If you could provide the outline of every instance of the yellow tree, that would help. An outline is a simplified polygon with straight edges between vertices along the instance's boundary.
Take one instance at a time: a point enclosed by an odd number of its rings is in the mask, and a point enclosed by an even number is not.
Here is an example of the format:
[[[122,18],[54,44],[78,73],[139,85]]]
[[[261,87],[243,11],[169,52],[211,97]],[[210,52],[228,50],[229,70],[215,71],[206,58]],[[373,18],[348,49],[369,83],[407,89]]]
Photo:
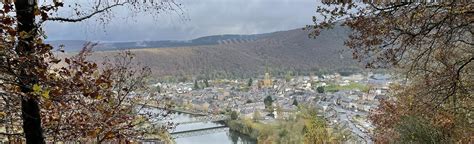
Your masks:
[[[257,109],[253,114],[252,120],[253,118],[254,122],[259,122],[257,121],[261,119],[261,115],[259,111]]]
[[[304,106],[300,106],[300,114],[302,118],[303,118],[305,122],[304,133],[304,143],[310,144],[331,143],[338,143],[343,142],[349,139],[350,138],[350,134],[344,133],[341,131],[327,125],[326,120],[319,116],[317,116],[317,109],[315,108]]]

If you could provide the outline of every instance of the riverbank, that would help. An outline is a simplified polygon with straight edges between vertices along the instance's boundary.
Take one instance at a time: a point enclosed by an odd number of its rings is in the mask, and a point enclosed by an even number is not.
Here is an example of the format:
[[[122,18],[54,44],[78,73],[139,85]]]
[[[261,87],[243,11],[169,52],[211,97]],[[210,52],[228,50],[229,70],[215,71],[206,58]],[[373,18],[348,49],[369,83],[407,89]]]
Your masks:
[[[227,127],[225,121],[219,121],[215,122],[199,122],[183,124],[176,125],[174,128],[169,130],[168,133],[174,133],[176,134],[182,132],[186,132],[186,134],[179,136],[172,138],[174,144],[195,144],[196,142],[208,144],[236,143],[256,144],[256,140],[252,139],[245,135],[237,132],[231,131]],[[195,117],[201,117],[198,115],[194,115],[186,113],[174,113],[169,117],[173,118],[167,121],[176,122],[191,121]],[[217,127],[226,127],[226,130],[218,129],[206,129],[209,128],[214,128]],[[196,129],[198,131],[191,132]],[[170,137],[174,137],[171,134]]]
[[[231,131],[235,131],[248,136],[252,139],[255,139],[259,143],[275,142],[278,143],[301,143],[304,139],[304,134],[303,130],[304,126],[304,121],[299,121],[295,120],[293,121],[279,120],[271,123],[267,123],[257,122],[250,119],[244,119],[227,121],[227,125]]]
[[[267,120],[243,118],[238,118],[228,121],[227,124],[231,131],[235,131],[247,135],[253,139],[256,139],[258,143],[332,143],[355,142],[351,133],[344,128],[336,125],[329,125],[325,119],[317,115],[316,109],[312,108],[300,107],[298,112],[295,112],[293,116],[291,116],[287,119],[273,119]]]

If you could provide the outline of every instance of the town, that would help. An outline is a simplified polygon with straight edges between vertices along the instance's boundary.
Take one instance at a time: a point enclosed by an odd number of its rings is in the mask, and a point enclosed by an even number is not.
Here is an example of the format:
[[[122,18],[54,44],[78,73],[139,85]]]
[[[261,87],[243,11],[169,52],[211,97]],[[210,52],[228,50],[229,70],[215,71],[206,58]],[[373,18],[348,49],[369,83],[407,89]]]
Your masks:
[[[312,106],[320,110],[320,116],[327,120],[330,126],[337,126],[343,129],[350,131],[355,138],[362,141],[370,139],[370,134],[374,127],[371,124],[368,119],[368,115],[371,110],[377,107],[379,100],[389,98],[386,94],[390,85],[393,81],[389,75],[385,74],[377,74],[371,73],[342,76],[339,73],[316,76],[298,76],[281,78],[273,77],[267,72],[263,76],[255,79],[239,79],[197,80],[189,82],[169,83],[157,83],[153,85],[156,90],[153,96],[161,101],[166,100],[168,105],[172,105],[174,109],[179,110],[196,113],[211,114],[221,114],[230,111],[237,112],[240,117],[251,119],[256,119],[263,123],[271,123],[278,119],[291,119],[298,110],[298,105]]]

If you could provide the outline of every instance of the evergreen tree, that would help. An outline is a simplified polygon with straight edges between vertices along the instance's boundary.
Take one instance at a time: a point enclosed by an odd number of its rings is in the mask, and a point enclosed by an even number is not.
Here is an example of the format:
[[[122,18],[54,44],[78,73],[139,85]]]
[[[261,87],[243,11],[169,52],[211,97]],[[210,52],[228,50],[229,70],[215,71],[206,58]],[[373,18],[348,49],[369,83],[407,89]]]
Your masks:
[[[156,86],[156,92],[161,93],[161,86]]]
[[[199,89],[199,86],[197,80],[195,80],[194,83],[194,89]]]
[[[248,82],[248,87],[251,87],[253,82],[253,79],[251,77]]]
[[[238,112],[234,111],[231,111],[230,116],[232,121],[233,120],[237,120],[239,116]]]
[[[297,102],[296,98],[294,98],[293,103],[293,105],[298,106],[298,102]]]
[[[209,79],[204,79],[204,81],[205,87],[209,87],[210,86],[208,80]]]
[[[272,97],[270,95],[268,96],[264,99],[265,108],[271,108],[273,101]]]
[[[324,93],[325,89],[324,91],[324,87],[320,86],[318,87],[317,88],[317,92],[320,93]]]
[[[289,73],[286,73],[285,77],[285,81],[288,82],[290,82],[292,78],[292,72],[287,72]]]

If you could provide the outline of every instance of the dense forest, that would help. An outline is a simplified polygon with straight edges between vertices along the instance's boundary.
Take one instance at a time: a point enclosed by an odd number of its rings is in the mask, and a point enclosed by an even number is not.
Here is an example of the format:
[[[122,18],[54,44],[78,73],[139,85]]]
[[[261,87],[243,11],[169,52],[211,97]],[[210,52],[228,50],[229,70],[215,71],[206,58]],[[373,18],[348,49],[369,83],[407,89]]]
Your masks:
[[[257,35],[237,36],[212,36],[201,38],[194,40],[204,39],[211,43],[217,44],[203,45],[199,42],[193,46],[177,47],[142,48],[136,49],[132,48],[128,49],[134,53],[137,61],[151,68],[153,72],[152,76],[161,78],[182,77],[192,78],[195,77],[218,78],[245,78],[253,76],[261,75],[266,72],[270,72],[274,76],[282,76],[288,73],[304,75],[311,73],[316,74],[332,72],[349,73],[360,71],[359,65],[351,57],[350,52],[346,50],[343,42],[349,32],[347,28],[339,26],[333,29],[323,32],[321,37],[314,39],[308,39],[308,32],[301,29],[297,29]],[[99,45],[96,52],[90,57],[95,60],[100,60],[104,57],[112,55],[120,50],[108,50],[104,51],[103,45]]]

